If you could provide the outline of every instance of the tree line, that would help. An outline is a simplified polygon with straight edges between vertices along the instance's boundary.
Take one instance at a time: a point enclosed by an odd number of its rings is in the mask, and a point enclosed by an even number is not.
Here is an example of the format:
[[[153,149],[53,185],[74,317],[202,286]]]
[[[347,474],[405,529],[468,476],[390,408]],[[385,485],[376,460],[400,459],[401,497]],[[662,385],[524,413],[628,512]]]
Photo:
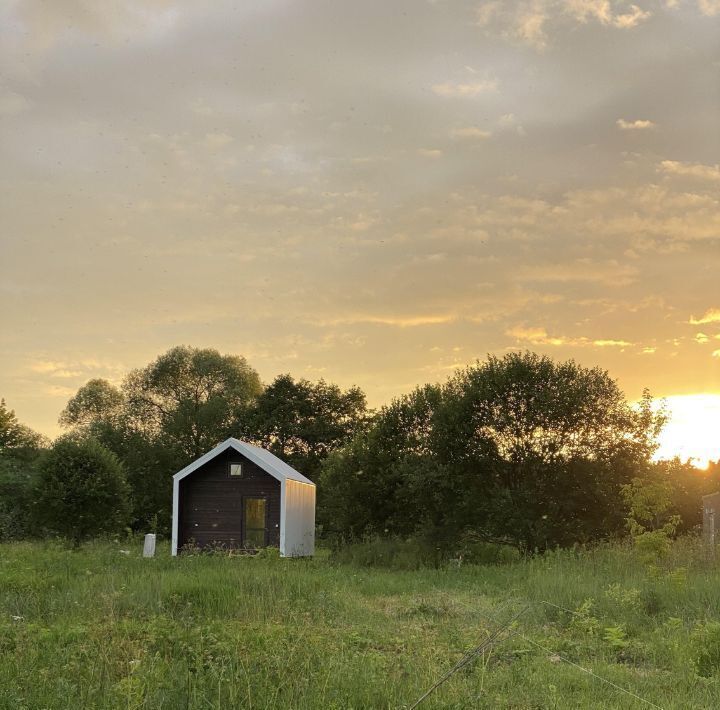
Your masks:
[[[678,460],[655,463],[651,460],[666,416],[646,392],[639,405],[630,404],[607,372],[526,352],[488,358],[456,372],[446,383],[422,386],[376,411],[369,410],[363,390],[280,375],[266,386],[244,357],[182,346],[170,349],[145,367],[129,373],[118,388],[102,378],[88,381],[68,402],[59,419],[67,433],[51,444],[21,424],[3,400],[0,410],[0,540],[40,534],[59,534],[78,543],[95,534],[123,529],[168,533],[171,513],[171,475],[231,435],[269,449],[318,484],[318,533],[336,542],[375,535],[414,537],[454,546],[464,537],[503,542],[528,550],[589,542],[622,534],[627,524],[627,490],[661,486],[670,502],[662,512],[680,518],[680,531],[699,524],[700,496],[720,486],[720,464],[705,474]]]

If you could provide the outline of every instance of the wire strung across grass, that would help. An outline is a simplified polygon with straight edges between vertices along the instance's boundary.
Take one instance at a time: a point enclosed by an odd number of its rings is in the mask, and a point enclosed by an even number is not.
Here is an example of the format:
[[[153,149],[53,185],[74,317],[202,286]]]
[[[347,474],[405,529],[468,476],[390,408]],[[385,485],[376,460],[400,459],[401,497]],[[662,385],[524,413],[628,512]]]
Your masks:
[[[475,612],[498,627],[494,633],[484,642],[469,652],[422,695],[408,710],[413,710],[458,670],[464,666],[473,658],[494,644],[505,630],[516,620],[530,609],[533,602],[528,603],[528,605],[507,622],[503,624],[487,614],[479,611],[462,602],[457,602],[463,606]],[[611,681],[559,654],[522,634],[516,628],[507,637],[515,635],[545,652],[550,656],[568,664],[621,692],[657,710],[664,710],[662,707]],[[534,603],[551,606],[574,615],[579,613],[545,600],[541,600]]]
[[[433,692],[456,672],[469,663],[471,660],[493,644],[510,626],[516,620],[530,609],[529,605],[519,612],[494,632],[481,644],[470,651],[437,681],[414,703],[408,709],[413,710],[417,707]],[[517,633],[514,629],[510,635]],[[496,625],[499,623],[492,620]]]
[[[580,665],[568,659],[537,642],[519,633],[518,636],[527,642],[539,648],[547,653],[568,664],[612,687],[617,690],[630,696],[658,710],[664,710],[662,707],[611,681],[597,674],[591,670]]]

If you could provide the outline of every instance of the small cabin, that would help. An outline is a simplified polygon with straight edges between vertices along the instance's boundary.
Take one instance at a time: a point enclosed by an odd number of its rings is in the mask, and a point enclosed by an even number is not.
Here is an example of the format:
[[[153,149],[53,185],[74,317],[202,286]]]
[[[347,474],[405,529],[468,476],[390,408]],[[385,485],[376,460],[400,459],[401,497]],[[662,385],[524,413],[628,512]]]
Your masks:
[[[283,557],[310,556],[314,554],[315,514],[315,484],[269,451],[231,437],[175,474],[173,482],[172,555],[190,545],[202,548],[219,546],[224,548],[254,550],[268,546],[278,547]]]

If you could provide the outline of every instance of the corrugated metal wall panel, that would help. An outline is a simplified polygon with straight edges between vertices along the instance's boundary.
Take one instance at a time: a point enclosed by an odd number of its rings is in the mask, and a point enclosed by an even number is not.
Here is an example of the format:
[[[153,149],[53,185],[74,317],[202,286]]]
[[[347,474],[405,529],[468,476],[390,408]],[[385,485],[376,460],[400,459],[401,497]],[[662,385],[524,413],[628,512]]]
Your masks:
[[[285,483],[285,499],[284,544],[281,553],[285,556],[310,556],[314,554],[315,521],[315,500],[316,490],[314,486],[287,479]]]

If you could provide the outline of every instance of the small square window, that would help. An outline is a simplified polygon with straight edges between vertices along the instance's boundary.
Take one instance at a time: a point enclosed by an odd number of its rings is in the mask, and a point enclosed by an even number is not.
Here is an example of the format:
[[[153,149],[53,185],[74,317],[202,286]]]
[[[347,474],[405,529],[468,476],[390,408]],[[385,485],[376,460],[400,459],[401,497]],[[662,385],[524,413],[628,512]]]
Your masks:
[[[235,476],[242,477],[242,463],[230,463],[230,475]]]

